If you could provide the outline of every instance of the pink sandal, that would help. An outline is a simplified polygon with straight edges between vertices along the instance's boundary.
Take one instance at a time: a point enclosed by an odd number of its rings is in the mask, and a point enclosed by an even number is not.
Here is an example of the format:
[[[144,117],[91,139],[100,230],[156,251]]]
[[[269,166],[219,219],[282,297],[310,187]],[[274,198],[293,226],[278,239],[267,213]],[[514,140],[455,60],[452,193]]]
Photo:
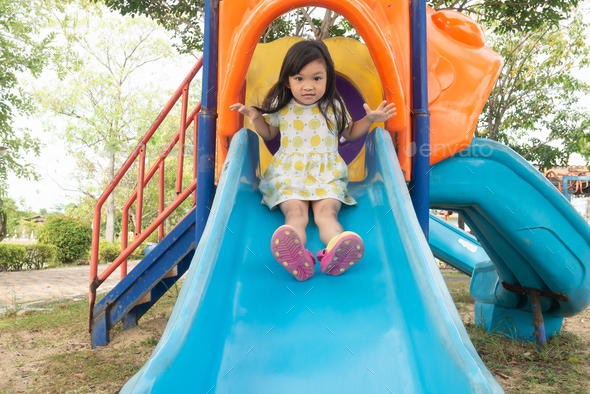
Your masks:
[[[299,281],[306,281],[314,275],[315,267],[315,259],[312,253],[307,250],[303,245],[299,236],[293,227],[287,225],[283,225],[276,230],[271,239],[271,250],[275,259],[291,274]]]
[[[357,263],[364,256],[364,244],[360,236],[353,232],[345,232],[333,238],[325,249],[317,253],[317,259],[321,262],[320,266],[323,273],[336,276],[340,275]]]

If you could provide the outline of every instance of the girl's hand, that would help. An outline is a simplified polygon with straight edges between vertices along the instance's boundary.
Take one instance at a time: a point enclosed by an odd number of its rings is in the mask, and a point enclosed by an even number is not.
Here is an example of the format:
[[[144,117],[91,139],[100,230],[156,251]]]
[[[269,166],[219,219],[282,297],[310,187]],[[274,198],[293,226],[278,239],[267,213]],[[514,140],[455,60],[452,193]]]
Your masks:
[[[372,111],[366,102],[363,106],[366,111],[366,115],[369,120],[373,122],[383,122],[391,118],[397,114],[395,105],[393,102],[387,105],[387,101],[384,100],[378,107],[376,110]]]
[[[240,103],[237,103],[229,106],[232,111],[237,111],[242,114],[249,117],[251,121],[261,115],[261,113],[255,108],[248,106],[246,106]]]

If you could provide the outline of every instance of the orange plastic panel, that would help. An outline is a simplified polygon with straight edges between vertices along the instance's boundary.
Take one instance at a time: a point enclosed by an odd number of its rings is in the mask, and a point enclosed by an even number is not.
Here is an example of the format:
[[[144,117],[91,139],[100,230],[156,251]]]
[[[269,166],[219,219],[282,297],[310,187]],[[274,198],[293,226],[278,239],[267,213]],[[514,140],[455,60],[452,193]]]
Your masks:
[[[395,102],[398,109],[398,115],[386,123],[386,129],[391,133],[406,180],[411,179],[411,156],[415,150],[412,146],[410,114],[411,102],[411,80],[409,2],[404,0],[222,0],[220,5],[219,50],[219,85],[217,165],[219,175],[223,165],[231,138],[243,125],[239,115],[229,110],[229,105],[240,101],[240,94],[255,47],[265,28],[280,15],[304,6],[317,6],[330,9],[344,16],[357,30],[365,42],[370,52],[383,86],[382,90],[386,100]],[[432,149],[431,165],[453,154],[469,145],[480,113],[500,71],[501,57],[484,45],[482,27],[462,14],[451,11],[435,12],[429,8],[427,18],[428,40],[429,94],[429,107],[431,114],[431,141]]]
[[[502,64],[501,56],[484,45],[483,30],[480,25],[464,15],[453,11],[440,11],[436,13],[429,7],[427,13],[429,109],[431,114],[430,124],[431,134],[431,164],[434,164],[469,146],[480,114],[500,72]]]

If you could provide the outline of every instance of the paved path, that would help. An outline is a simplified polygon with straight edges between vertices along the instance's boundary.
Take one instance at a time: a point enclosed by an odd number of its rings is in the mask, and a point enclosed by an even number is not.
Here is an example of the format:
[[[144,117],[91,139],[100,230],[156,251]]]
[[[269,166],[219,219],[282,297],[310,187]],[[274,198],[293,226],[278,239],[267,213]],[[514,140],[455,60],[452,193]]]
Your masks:
[[[0,311],[6,308],[12,308],[35,301],[70,300],[78,297],[82,298],[88,296],[90,266],[71,266],[71,267],[0,273]],[[116,269],[111,275],[98,289],[99,294],[107,292],[119,282],[120,270]],[[128,266],[128,273],[136,264],[140,261],[129,261]],[[99,275],[108,265],[103,264],[98,266]]]

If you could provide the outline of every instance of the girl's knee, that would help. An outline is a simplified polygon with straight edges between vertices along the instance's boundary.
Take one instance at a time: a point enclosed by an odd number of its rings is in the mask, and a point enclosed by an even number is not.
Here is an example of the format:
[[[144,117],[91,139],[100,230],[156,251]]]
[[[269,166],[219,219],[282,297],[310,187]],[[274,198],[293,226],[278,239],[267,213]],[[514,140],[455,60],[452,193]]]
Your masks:
[[[288,220],[296,220],[301,222],[308,223],[308,209],[309,209],[307,204],[288,204],[281,207],[283,212],[285,216]]]
[[[289,210],[285,215],[288,219],[295,220],[304,223],[306,226],[308,222],[309,221],[308,212],[300,208],[296,208],[296,209]]]
[[[338,206],[334,204],[324,204],[323,206],[317,207],[314,211],[314,220],[317,226],[321,224],[327,221],[332,221],[337,220],[338,212]]]

